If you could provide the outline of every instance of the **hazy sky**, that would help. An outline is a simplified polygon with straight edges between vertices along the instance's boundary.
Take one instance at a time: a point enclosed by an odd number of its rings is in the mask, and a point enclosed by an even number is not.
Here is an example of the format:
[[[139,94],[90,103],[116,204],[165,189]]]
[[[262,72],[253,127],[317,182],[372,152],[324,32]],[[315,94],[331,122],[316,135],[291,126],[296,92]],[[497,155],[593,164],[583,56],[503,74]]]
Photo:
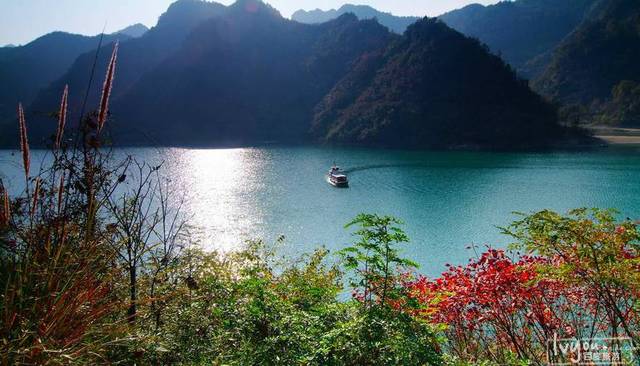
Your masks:
[[[0,45],[9,44],[23,44],[51,31],[58,30],[82,34],[93,35],[101,32],[106,21],[106,32],[112,32],[136,23],[142,23],[150,27],[154,25],[159,17],[174,0],[0,0]],[[435,16],[449,10],[455,9],[471,3],[495,4],[498,0],[345,0],[266,0],[286,17],[290,17],[295,10],[302,9],[308,10],[318,8],[325,10],[338,7],[345,3],[362,4],[370,5],[380,10],[399,15]],[[221,3],[230,4],[234,0],[220,0]]]

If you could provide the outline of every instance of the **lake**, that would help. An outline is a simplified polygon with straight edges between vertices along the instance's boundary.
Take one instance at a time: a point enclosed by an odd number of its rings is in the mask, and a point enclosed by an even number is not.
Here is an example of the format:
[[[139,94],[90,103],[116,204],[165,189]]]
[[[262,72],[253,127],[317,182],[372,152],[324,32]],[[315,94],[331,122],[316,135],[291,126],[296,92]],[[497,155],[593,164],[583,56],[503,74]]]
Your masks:
[[[343,226],[361,212],[393,215],[405,221],[405,228],[411,240],[404,253],[421,264],[421,272],[432,276],[441,273],[446,263],[464,264],[473,253],[467,247],[472,244],[504,247],[509,241],[497,227],[506,225],[516,218],[514,211],[530,212],[547,208],[562,211],[580,207],[617,208],[623,217],[640,218],[640,147],[609,148],[586,152],[526,153],[452,152],[428,152],[347,148],[281,147],[229,149],[158,149],[148,148],[116,150],[116,156],[130,154],[154,164],[164,161],[162,171],[172,182],[177,194],[183,195],[193,225],[201,229],[202,246],[230,251],[245,240],[261,238],[271,243],[284,234],[283,253],[291,255],[307,252],[322,244],[332,250],[342,248],[353,239]],[[21,187],[20,154],[0,149],[0,176],[15,194]],[[334,160],[349,173],[350,189],[337,189],[326,183],[324,176]],[[37,171],[38,163],[48,158],[43,151],[34,151],[32,171]]]

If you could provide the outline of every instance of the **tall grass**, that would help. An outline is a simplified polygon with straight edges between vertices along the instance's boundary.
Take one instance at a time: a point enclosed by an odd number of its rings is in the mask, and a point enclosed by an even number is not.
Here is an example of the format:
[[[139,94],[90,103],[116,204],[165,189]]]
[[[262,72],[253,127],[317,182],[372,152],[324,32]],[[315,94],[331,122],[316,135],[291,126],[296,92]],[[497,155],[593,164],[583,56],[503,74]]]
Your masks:
[[[58,124],[55,139],[54,145],[54,149],[58,150],[61,146],[65,128],[66,122],[67,111],[68,95],[68,85],[65,85],[61,101],[60,109],[58,115]]]
[[[0,197],[2,200],[2,210],[0,213],[0,227],[8,227],[10,222],[11,213],[9,196],[7,190],[0,183]]]
[[[0,285],[2,299],[0,303],[0,363],[4,365],[21,364],[56,364],[104,362],[105,347],[116,339],[118,319],[113,319],[113,313],[122,307],[114,289],[119,270],[114,265],[116,252],[108,240],[110,233],[105,224],[95,223],[98,206],[119,183],[107,166],[94,164],[91,169],[85,169],[87,153],[91,156],[91,161],[100,162],[101,151],[83,146],[84,154],[77,154],[75,150],[61,151],[67,115],[69,88],[65,86],[61,100],[56,133],[52,148],[55,152],[50,166],[41,168],[35,178],[31,178],[31,162],[27,123],[22,103],[18,105],[19,142],[26,185],[22,194],[11,200],[6,189],[0,181]],[[100,106],[100,129],[105,125],[109,97],[115,71],[116,44],[108,70]]]
[[[20,149],[22,154],[23,162],[23,166],[25,174],[25,177],[28,181],[30,170],[30,152],[28,138],[26,122],[23,107],[21,103],[19,103],[18,108],[19,131],[20,145]]]
[[[113,49],[102,90],[102,94],[99,108],[98,113],[98,133],[102,130],[107,117],[109,99],[111,94],[115,72],[118,48],[118,42],[116,42]]]

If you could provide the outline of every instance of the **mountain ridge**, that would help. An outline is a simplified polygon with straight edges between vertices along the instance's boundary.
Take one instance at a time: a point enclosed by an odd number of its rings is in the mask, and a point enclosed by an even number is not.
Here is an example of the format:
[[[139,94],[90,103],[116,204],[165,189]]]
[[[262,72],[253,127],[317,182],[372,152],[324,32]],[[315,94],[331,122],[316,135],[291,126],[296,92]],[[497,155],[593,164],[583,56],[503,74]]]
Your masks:
[[[282,142],[304,142],[313,107],[344,73],[352,61],[364,50],[380,47],[389,36],[384,27],[373,21],[360,22],[353,16],[345,15],[329,23],[316,26],[308,26],[279,17],[235,13],[219,19],[213,19],[200,27],[186,42],[181,50],[151,73],[133,90],[118,101],[114,101],[114,107],[130,112],[121,124],[144,126],[154,140],[184,144],[209,142],[228,144],[278,140]],[[196,137],[186,129],[164,135],[153,127],[166,127],[174,124],[183,125],[188,124],[202,132]],[[152,106],[150,113],[136,110],[134,106],[142,103]],[[159,84],[171,92],[160,96],[155,92]],[[192,55],[188,60],[179,56],[186,53]],[[178,108],[173,102],[182,97]],[[202,136],[206,141],[195,141]],[[207,96],[221,95],[218,99]],[[185,116],[184,110],[193,111]],[[340,45],[333,46],[337,39]]]
[[[116,34],[123,34],[128,36],[132,38],[138,38],[145,34],[149,29],[148,27],[143,24],[139,23],[138,23],[131,25],[120,30],[116,32],[113,33]]]
[[[157,24],[140,37],[129,39],[120,43],[116,86],[113,90],[112,98],[115,99],[127,92],[144,72],[152,68],[178,49],[183,41],[193,29],[206,19],[220,15],[226,7],[218,3],[195,0],[177,0],[159,18]],[[69,106],[80,105],[89,81],[90,71],[98,53],[96,65],[98,70],[104,70],[108,64],[113,43],[105,43],[101,49],[88,52],[78,57],[69,71],[48,87],[40,91],[31,108],[36,111],[46,111],[55,110],[61,91],[68,84],[70,89],[69,100]],[[89,93],[88,105],[95,105],[100,97],[102,83],[94,82]],[[77,120],[78,108],[72,108],[69,113],[73,120]]]
[[[26,107],[35,99],[40,90],[56,80],[72,66],[77,57],[97,47],[101,37],[100,35],[91,37],[57,31],[42,36],[23,46],[0,48],[0,125],[14,119],[18,102],[22,102]],[[119,39],[128,39],[128,36],[119,34],[113,35],[104,35],[103,42],[109,43]]]
[[[302,23],[311,24],[322,23],[331,20],[348,13],[352,13],[360,19],[375,19],[383,25],[395,32],[400,34],[404,32],[409,25],[420,19],[418,16],[396,16],[390,13],[380,11],[370,6],[364,5],[345,4],[339,8],[325,11],[318,9],[307,11],[303,10],[299,10],[293,13],[291,19]]]
[[[120,116],[111,124],[114,132],[127,130],[127,126],[136,126],[125,134],[114,136],[115,140],[134,144],[145,138],[163,145],[233,145],[275,141],[283,143],[315,142],[417,148],[477,147],[483,148],[538,147],[560,138],[564,130],[555,124],[555,110],[536,95],[505,65],[476,41],[471,40],[440,22],[426,18],[409,27],[404,36],[393,34],[375,20],[360,20],[350,12],[326,23],[308,25],[285,19],[262,1],[246,0],[232,5],[222,15],[207,20],[194,29],[179,49],[143,76],[125,93],[114,98],[111,109]],[[342,118],[344,113],[337,113],[339,123],[320,123],[325,116],[323,103],[336,97],[332,90],[339,86],[351,85],[349,80],[364,60],[373,60],[382,56],[381,67],[363,77],[358,72],[354,79],[366,85],[364,91],[354,90],[353,94],[372,98],[349,108],[348,114],[356,119]],[[437,75],[441,89],[420,90],[429,81],[414,69],[424,69],[424,75]],[[395,115],[383,106],[396,105],[402,110],[422,112]],[[468,99],[476,94],[487,97],[468,108]],[[384,93],[377,95],[368,89],[371,84],[380,84]],[[430,52],[422,52],[422,47],[429,47],[434,41],[438,45]],[[397,66],[398,57],[411,61],[408,65]],[[367,132],[365,138],[352,134],[350,130]],[[445,46],[447,41],[453,41],[459,49]],[[379,129],[386,123],[393,126],[391,130]],[[448,78],[453,87],[447,87],[443,78]]]
[[[515,1],[504,1],[491,5],[485,5],[474,4],[442,14],[438,17],[451,27],[468,36],[475,38],[488,45],[491,50],[510,64],[524,76],[529,78],[534,77],[536,70],[543,69],[544,65],[536,68],[528,64],[534,59],[552,50],[582,22],[585,16],[597,0],[519,0]]]

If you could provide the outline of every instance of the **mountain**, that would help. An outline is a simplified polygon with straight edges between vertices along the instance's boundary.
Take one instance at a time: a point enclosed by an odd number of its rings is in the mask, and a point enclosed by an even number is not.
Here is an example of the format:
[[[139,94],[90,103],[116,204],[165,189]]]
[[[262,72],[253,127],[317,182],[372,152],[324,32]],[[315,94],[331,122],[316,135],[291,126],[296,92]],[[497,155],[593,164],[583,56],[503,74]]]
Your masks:
[[[556,123],[555,109],[528,88],[526,81],[519,80],[513,71],[499,58],[491,54],[477,41],[452,30],[439,20],[426,18],[410,26],[403,36],[395,40],[384,50],[364,55],[348,76],[342,79],[317,108],[313,126],[314,135],[323,141],[342,143],[400,147],[436,147],[520,148],[545,145],[565,133]]]
[[[534,64],[527,65],[539,56],[538,62],[544,61],[544,55],[552,50],[580,24],[596,0],[517,0],[515,1],[503,1],[494,5],[484,6],[477,4],[471,5],[443,14],[439,18],[451,27],[468,36],[477,38],[526,77],[533,77],[541,67]]]
[[[384,47],[392,36],[385,27],[372,20],[360,21],[353,15],[345,15],[335,20],[319,25],[307,25],[285,19],[264,4],[249,0],[236,2],[225,16],[204,23],[186,40],[182,48],[151,72],[145,75],[135,87],[114,103],[114,109],[121,112],[114,130],[124,130],[116,126],[137,126],[134,131],[127,130],[126,136],[120,136],[115,140],[132,139],[140,141],[134,132],[144,131],[144,137],[162,144],[204,145],[209,144],[242,144],[268,141],[297,142],[307,141],[308,130],[314,107],[335,84],[349,71],[350,67],[362,54]]]
[[[199,24],[208,19],[221,15],[227,9],[222,4],[197,0],[178,0],[171,5],[165,13],[161,15],[156,25],[140,37],[120,42],[119,47],[117,74],[112,95],[112,100],[126,93],[139,79],[143,74],[152,69],[170,55],[180,48],[184,40]],[[102,79],[112,51],[113,43],[107,43],[100,49],[90,51],[78,57],[66,73],[59,75],[57,80],[41,91],[28,110],[32,119],[37,117],[36,123],[48,123],[42,116],[57,110],[64,85],[69,84],[69,121],[76,121],[81,109],[97,51],[96,74],[89,92],[87,105],[96,105],[101,95]],[[41,134],[38,138],[42,139],[49,136]]]
[[[555,109],[530,90],[526,82],[518,79],[512,70],[477,41],[466,37],[434,19],[423,19],[412,25],[402,37],[372,19],[362,20],[349,13],[322,24],[305,24],[283,18],[278,11],[258,0],[240,0],[230,6],[192,0],[180,0],[169,8],[156,25],[141,37],[121,42],[110,108],[113,115],[105,132],[120,144],[165,145],[243,145],[267,142],[308,143],[322,142],[421,148],[476,147],[487,148],[515,148],[544,146],[562,136],[566,131],[557,125]],[[28,110],[31,142],[43,144],[54,130],[54,122],[37,118],[57,109],[62,88],[67,82],[71,88],[69,121],[76,121],[96,53],[95,49],[79,57],[65,75],[43,90]],[[104,70],[113,45],[109,44],[98,50],[98,71],[89,95],[89,106],[97,105]]]
[[[470,37],[476,38],[490,47],[491,51],[504,59],[525,77],[532,78],[539,74],[550,60],[550,52],[580,24],[596,0],[517,0],[513,1],[503,1],[493,5],[486,6],[474,4],[442,14],[439,18],[452,28]],[[397,17],[390,14],[381,12],[369,6],[345,5],[338,9],[323,11],[319,9],[309,11],[299,10],[292,15],[293,20],[309,24],[325,22],[348,12],[353,13],[361,19],[376,19],[396,33],[403,33],[408,26],[420,19],[416,17]]]
[[[549,65],[539,78],[532,83],[535,88],[548,97],[565,104],[582,106],[585,111],[583,118],[589,122],[640,126],[640,49],[640,3],[636,0],[605,0],[599,1],[583,23],[553,51]]]
[[[308,11],[301,9],[293,13],[291,19],[298,22],[308,24],[315,24],[327,22],[331,20],[335,19],[342,15],[339,11],[335,9],[331,9],[326,11],[320,9],[310,10]]]
[[[359,21],[352,13],[318,25],[306,25],[284,19],[274,14],[264,5],[254,12],[245,11],[247,1],[237,3],[228,14],[206,22],[193,32],[182,48],[146,76],[113,105],[120,115],[113,130],[122,130],[119,126],[135,126],[151,140],[160,144],[243,144],[268,141],[291,142],[312,141],[321,142],[421,148],[473,147],[488,148],[505,148],[542,146],[562,136],[565,131],[556,124],[556,110],[528,88],[503,61],[487,52],[479,42],[468,38],[433,19],[424,19],[411,26],[404,36],[393,35],[373,20]],[[128,132],[115,140],[135,136]]]
[[[359,5],[345,4],[337,10],[333,9],[326,11],[318,9],[309,11],[301,10],[296,11],[292,16],[292,20],[303,23],[310,24],[314,24],[326,22],[330,20],[335,19],[345,14],[350,13],[354,14],[360,19],[377,19],[380,23],[396,33],[403,33],[409,25],[417,21],[420,17],[409,17],[395,16],[389,13],[381,12],[369,6],[363,5]]]
[[[149,28],[144,25],[140,23],[139,23],[132,25],[125,28],[114,33],[117,34],[123,34],[128,36],[132,38],[138,38],[145,34],[149,29]]]
[[[1,47],[8,48],[12,48],[17,47],[16,45],[12,44],[7,44]]]
[[[7,46],[0,48],[0,125],[14,120],[18,102],[28,105],[35,99],[39,91],[61,77],[73,64],[78,57],[98,47],[100,40],[100,36],[86,36],[61,32],[54,32],[43,36],[23,46]],[[138,37],[148,29],[142,24],[136,24],[109,35],[104,36],[103,43],[109,44],[116,40],[125,41],[131,38]]]
[[[22,102],[25,106],[32,102],[39,90],[45,87],[58,78],[67,70],[80,55],[97,47],[99,43],[99,36],[90,37],[62,32],[53,32],[37,39],[23,46],[0,48],[0,124],[14,120],[18,102]],[[128,39],[127,35],[106,35],[103,42],[112,42],[117,39]]]

